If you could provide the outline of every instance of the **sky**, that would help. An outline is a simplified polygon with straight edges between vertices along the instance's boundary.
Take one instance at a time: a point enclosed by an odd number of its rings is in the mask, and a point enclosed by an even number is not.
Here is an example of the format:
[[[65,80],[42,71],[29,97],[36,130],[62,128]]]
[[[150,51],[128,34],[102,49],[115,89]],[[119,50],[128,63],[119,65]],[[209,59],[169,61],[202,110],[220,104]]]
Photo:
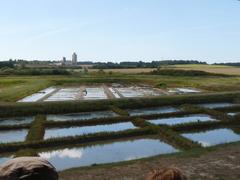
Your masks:
[[[58,60],[65,56],[70,59],[73,52],[77,52],[79,61],[110,61],[114,62],[125,61],[147,61],[169,59],[194,59],[209,62],[207,63],[222,62],[240,62],[240,1],[236,0],[35,0],[0,0],[0,60],[17,59],[21,59]]]

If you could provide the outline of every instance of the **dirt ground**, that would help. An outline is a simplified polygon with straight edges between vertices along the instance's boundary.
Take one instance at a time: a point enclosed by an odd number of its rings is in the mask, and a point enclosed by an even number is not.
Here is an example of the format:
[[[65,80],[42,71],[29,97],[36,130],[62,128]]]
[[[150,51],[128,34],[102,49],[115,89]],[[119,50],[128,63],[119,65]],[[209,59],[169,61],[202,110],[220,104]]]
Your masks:
[[[108,166],[101,166],[92,168],[78,169],[66,171],[60,173],[60,180],[144,180],[146,176],[151,170],[156,168],[169,166],[173,165],[178,167],[191,179],[198,180],[202,179],[235,180],[240,179],[240,143],[219,147],[213,150],[199,153],[195,153],[164,157],[159,156],[154,158],[146,159],[123,164]]]

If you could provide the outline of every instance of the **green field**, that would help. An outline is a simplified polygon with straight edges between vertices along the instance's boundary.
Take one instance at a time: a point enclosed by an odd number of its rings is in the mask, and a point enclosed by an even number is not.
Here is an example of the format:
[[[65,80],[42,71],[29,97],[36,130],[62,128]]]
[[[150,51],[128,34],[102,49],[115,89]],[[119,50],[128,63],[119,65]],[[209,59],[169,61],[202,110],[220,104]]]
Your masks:
[[[38,91],[42,89],[50,86],[61,85],[73,85],[97,83],[115,83],[113,82],[122,83],[143,83],[151,85],[155,87],[161,88],[182,87],[192,87],[201,89],[209,91],[215,91],[219,92],[226,91],[236,91],[240,90],[240,76],[219,77],[213,76],[172,76],[154,75],[147,73],[139,73],[139,74],[112,72],[105,72],[101,73],[95,72],[94,73],[84,74],[79,73],[71,75],[47,76],[0,76],[0,102],[14,102],[26,96]],[[195,65],[190,67],[196,67]]]

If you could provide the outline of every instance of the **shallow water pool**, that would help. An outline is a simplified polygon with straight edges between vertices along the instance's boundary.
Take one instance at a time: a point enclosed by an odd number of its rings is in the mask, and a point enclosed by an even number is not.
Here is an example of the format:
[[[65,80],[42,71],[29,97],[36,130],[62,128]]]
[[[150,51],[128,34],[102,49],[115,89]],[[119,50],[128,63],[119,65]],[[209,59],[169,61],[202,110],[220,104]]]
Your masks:
[[[128,110],[129,114],[132,116],[147,115],[156,114],[167,113],[178,112],[179,110],[179,109],[171,107],[154,107],[152,108],[146,108],[138,109]]]
[[[240,135],[239,135],[235,133],[230,129],[225,128],[223,129],[210,130],[205,132],[189,133],[187,133],[181,134],[185,137],[194,141],[196,141],[202,144],[202,146],[206,147],[215,145],[220,144],[233,142],[238,141],[240,141]]]
[[[76,167],[89,166],[93,164],[99,164],[116,162],[125,161],[136,159],[153,156],[161,154],[173,153],[178,151],[171,146],[158,140],[154,139],[140,139],[136,140],[132,140],[120,142],[116,142],[109,144],[96,145],[84,147],[67,148],[63,149],[50,151],[48,152],[42,152],[38,154],[42,157],[46,159],[55,166],[57,170],[63,170]]]
[[[224,103],[207,103],[199,104],[199,106],[206,108],[215,109],[213,108],[217,108],[228,107],[236,105],[232,103],[226,103],[228,102]]]
[[[87,120],[97,118],[106,118],[119,116],[117,114],[111,111],[96,111],[94,112],[90,112],[76,113],[68,114],[52,115],[47,115],[47,120],[57,121],[61,121],[76,120]]]
[[[28,130],[26,129],[22,129],[24,130],[14,130],[0,131],[0,143],[18,142],[24,141],[26,136],[28,132]]]
[[[216,121],[216,120],[212,118],[208,115],[202,114],[198,114],[194,115],[189,115],[182,117],[176,117],[156,119],[152,120],[148,120],[148,122],[158,125],[164,124],[167,125],[173,125],[185,123],[199,122],[212,121]]]
[[[46,129],[44,139],[54,138],[59,137],[73,136],[86,134],[102,132],[113,132],[125,130],[130,129],[134,129],[136,128],[131,122],[128,122],[124,123],[120,123],[105,125],[88,126],[78,127],[66,128],[62,128]]]
[[[31,123],[34,119],[34,117],[12,117],[14,118],[10,117],[12,118],[0,118],[0,125],[16,125],[23,124],[27,124]]]

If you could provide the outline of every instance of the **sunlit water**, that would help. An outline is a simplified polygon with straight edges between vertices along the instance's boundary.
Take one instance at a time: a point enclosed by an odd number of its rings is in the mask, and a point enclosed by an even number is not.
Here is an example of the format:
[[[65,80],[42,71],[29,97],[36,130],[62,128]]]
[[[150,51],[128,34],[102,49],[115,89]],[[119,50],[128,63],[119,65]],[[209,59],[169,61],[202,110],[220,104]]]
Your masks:
[[[133,129],[137,128],[130,122],[127,122],[125,123],[120,123],[105,125],[87,126],[81,127],[63,128],[46,129],[44,138],[47,139],[57,137],[73,136],[86,134],[102,132],[113,132],[125,130],[129,129]]]
[[[45,100],[46,101],[63,101],[76,100],[80,98],[80,88],[74,87],[72,88],[63,88],[58,91]]]
[[[77,113],[67,114],[53,115],[49,115],[47,116],[47,120],[58,121],[76,120],[85,120],[97,118],[101,118],[114,117],[118,116],[117,114],[111,111],[96,111],[94,112],[89,112]]]
[[[46,89],[45,89],[36,93],[26,97],[18,101],[19,102],[34,102],[38,101],[46,96],[56,90],[56,88],[51,87]]]
[[[238,112],[229,112],[231,113],[227,113],[227,115],[232,116],[234,116],[238,114]]]
[[[215,108],[220,108],[233,106],[236,104],[230,103],[226,103],[228,102],[224,103],[207,103],[199,104],[199,106],[206,108],[214,109]]]
[[[185,137],[197,142],[201,143],[203,147],[211,146],[219,144],[227,143],[231,142],[240,141],[240,135],[236,134],[230,129],[215,129],[217,130],[212,130],[204,132],[192,133],[187,133],[181,134]]]
[[[164,124],[169,125],[173,125],[185,123],[199,122],[212,121],[216,121],[216,120],[207,115],[203,114],[197,114],[195,115],[190,115],[182,117],[176,117],[157,119],[153,120],[149,120],[148,122],[158,125]]]
[[[10,160],[12,158],[8,157],[0,157],[0,168],[2,164]]]
[[[92,88],[86,88],[86,93],[84,97],[85,100],[91,100],[104,99],[108,99],[107,95],[105,93],[103,88],[101,87],[96,87]]]
[[[161,154],[173,153],[178,151],[169,145],[154,139],[141,139],[139,140],[127,141],[101,145],[96,145],[84,147],[68,148],[46,152],[39,153],[40,156],[46,159],[55,166],[57,170],[62,170],[71,168],[76,167],[88,166],[94,164],[99,164],[117,162],[131,160],[136,159],[153,156]]]
[[[146,108],[138,109],[128,110],[129,114],[132,116],[147,115],[156,114],[167,113],[178,112],[179,110],[179,109],[171,107],[154,107],[152,108]]]
[[[14,125],[27,124],[31,123],[34,119],[34,117],[12,117],[14,118],[10,117],[12,118],[0,118],[0,125]]]
[[[0,143],[15,142],[17,142],[24,141],[26,136],[28,132],[28,130],[24,129],[22,130],[16,130],[0,131]]]
[[[143,97],[145,96],[143,92],[139,89],[134,87],[124,87],[120,88],[116,88],[122,96],[127,98],[138,97]]]

